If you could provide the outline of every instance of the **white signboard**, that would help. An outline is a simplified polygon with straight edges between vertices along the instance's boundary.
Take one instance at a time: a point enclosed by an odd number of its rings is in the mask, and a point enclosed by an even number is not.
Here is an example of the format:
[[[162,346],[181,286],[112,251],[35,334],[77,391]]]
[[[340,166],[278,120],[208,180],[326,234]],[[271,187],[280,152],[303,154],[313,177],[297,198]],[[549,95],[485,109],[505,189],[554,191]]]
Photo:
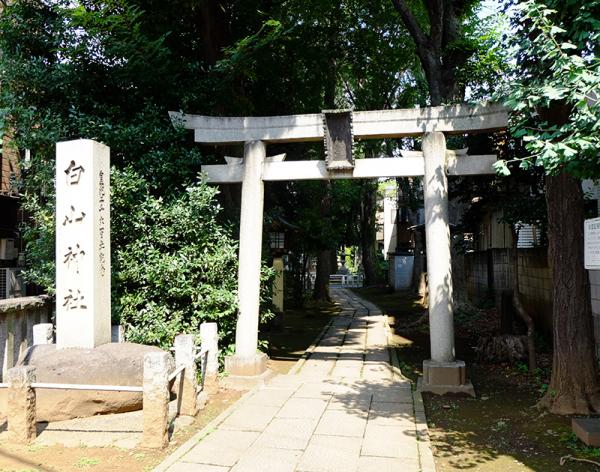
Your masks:
[[[57,344],[58,348],[71,347],[92,348],[111,341],[110,288],[110,218],[109,148],[90,139],[57,143],[56,176],[56,308]]]
[[[596,218],[594,219],[585,220],[584,232],[585,262],[585,268],[591,270],[600,270],[600,218]]]

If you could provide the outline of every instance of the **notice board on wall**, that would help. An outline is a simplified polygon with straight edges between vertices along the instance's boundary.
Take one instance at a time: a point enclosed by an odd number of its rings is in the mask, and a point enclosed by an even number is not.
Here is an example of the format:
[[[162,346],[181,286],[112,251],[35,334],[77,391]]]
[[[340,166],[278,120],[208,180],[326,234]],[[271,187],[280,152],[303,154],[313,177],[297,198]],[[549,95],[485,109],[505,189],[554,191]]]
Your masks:
[[[600,218],[591,219],[585,220],[584,227],[584,249],[585,247],[584,258],[585,268],[591,270],[600,270]]]

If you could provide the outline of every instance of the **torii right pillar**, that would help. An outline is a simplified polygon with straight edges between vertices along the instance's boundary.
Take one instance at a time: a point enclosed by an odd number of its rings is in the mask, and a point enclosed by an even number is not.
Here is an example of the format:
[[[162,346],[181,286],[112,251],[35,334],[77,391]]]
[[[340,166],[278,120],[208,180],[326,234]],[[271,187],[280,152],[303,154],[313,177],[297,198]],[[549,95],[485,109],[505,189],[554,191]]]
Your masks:
[[[446,145],[444,133],[438,132],[430,132],[423,135],[422,147],[424,159],[424,195],[428,285],[429,285],[429,316],[431,351],[431,359],[423,361],[423,376],[418,385],[419,390],[438,394],[455,393],[463,393],[475,396],[472,383],[466,379],[466,363],[455,359],[453,315],[453,293],[450,246],[451,242],[448,211],[448,183],[446,173]]]

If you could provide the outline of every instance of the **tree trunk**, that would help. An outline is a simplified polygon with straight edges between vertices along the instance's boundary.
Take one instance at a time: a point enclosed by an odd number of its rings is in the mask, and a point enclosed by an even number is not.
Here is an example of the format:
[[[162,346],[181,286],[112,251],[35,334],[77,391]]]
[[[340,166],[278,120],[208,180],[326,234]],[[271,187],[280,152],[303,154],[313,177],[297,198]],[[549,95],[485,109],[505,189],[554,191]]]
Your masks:
[[[331,301],[329,293],[329,278],[332,272],[331,262],[332,256],[332,250],[323,250],[318,253],[317,260],[316,276],[313,294],[313,299],[317,301]]]
[[[552,272],[553,294],[553,365],[550,385],[547,393],[540,404],[549,408],[551,412],[559,414],[588,414],[594,411],[600,411],[600,385],[598,381],[595,355],[589,281],[584,265],[583,229],[584,217],[583,194],[580,181],[564,173],[557,176],[546,177],[547,188],[546,193],[548,212],[549,261]]]
[[[315,283],[313,293],[313,299],[317,301],[330,301],[329,290],[329,277],[332,272],[332,252],[330,248],[326,247],[322,247],[317,256],[317,265]],[[330,220],[331,208],[331,195],[332,197],[331,181],[325,181],[323,184],[323,195],[321,200],[320,209],[321,217],[324,222]],[[328,244],[328,241],[323,241],[324,246]]]
[[[361,206],[361,242],[362,262],[365,276],[364,285],[369,286],[378,284],[380,281],[377,266],[376,241],[376,188],[370,181],[364,188],[362,205]]]
[[[536,358],[534,333],[535,335],[535,326],[533,320],[522,304],[519,282],[518,259],[518,247],[519,231],[512,228],[513,245],[511,257],[512,257],[513,273],[513,285],[512,300],[516,311],[527,326],[527,343],[529,367],[529,373],[533,375],[537,367]]]
[[[209,65],[214,65],[222,56],[222,50],[230,43],[229,34],[229,26],[223,9],[217,0],[206,0],[200,3],[200,18],[201,28],[199,28],[201,35],[201,45],[204,58]]]
[[[428,84],[431,106],[437,106],[445,102],[462,101],[464,94],[464,86],[458,83],[456,73],[467,62],[474,52],[474,48],[464,41],[464,35],[461,18],[469,7],[469,2],[446,0],[431,0],[424,2],[425,10],[427,14],[429,27],[427,31],[423,30],[413,9],[406,0],[392,0],[392,3],[413,40]],[[456,46],[460,41],[460,47]]]

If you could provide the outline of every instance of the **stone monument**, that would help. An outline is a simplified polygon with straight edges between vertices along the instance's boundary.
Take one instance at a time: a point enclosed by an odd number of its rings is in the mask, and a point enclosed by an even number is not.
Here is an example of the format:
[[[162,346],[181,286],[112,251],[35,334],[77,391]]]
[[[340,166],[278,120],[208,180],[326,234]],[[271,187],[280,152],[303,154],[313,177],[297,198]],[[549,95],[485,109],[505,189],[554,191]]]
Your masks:
[[[56,160],[56,310],[57,348],[93,348],[111,341],[110,268],[110,156],[109,147],[91,140],[77,140],[57,143]]]

